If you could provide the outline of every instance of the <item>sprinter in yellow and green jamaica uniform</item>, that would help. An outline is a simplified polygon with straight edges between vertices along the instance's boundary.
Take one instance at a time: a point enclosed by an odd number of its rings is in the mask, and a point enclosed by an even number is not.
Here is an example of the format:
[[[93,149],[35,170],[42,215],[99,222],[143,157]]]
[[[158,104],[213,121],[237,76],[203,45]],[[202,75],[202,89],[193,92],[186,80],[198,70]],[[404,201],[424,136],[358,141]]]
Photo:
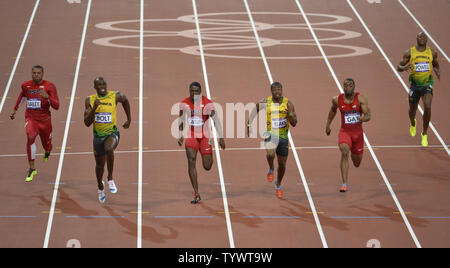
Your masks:
[[[404,53],[403,58],[397,68],[399,72],[410,71],[409,82],[410,82],[409,101],[410,135],[415,137],[416,133],[416,121],[415,117],[420,99],[422,99],[424,106],[422,139],[422,146],[428,146],[428,138],[427,134],[429,123],[431,119],[431,108],[433,93],[434,78],[432,73],[434,72],[440,81],[440,67],[437,58],[437,53],[426,45],[428,39],[425,33],[422,32],[417,35],[417,45],[409,49]]]

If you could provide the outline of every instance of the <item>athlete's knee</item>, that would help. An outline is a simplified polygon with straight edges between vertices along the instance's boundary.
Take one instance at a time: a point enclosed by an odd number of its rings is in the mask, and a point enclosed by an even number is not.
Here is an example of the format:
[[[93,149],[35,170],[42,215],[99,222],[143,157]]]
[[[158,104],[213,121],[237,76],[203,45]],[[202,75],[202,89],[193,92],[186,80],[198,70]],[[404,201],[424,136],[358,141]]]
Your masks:
[[[342,157],[348,158],[350,151],[350,149],[348,145],[346,144],[341,144],[340,143],[339,148],[341,152]]]

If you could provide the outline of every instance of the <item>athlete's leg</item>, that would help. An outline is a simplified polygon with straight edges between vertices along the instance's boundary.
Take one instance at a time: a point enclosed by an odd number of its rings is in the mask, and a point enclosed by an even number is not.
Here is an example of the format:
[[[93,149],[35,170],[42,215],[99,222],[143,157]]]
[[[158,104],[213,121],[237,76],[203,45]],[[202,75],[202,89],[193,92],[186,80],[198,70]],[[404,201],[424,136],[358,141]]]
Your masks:
[[[357,154],[351,153],[351,158],[354,166],[357,168],[360,166],[363,158],[363,154]]]
[[[413,103],[409,102],[409,109],[408,113],[410,121],[411,126],[415,126],[415,120],[416,114],[418,107],[418,103]]]
[[[104,190],[104,187],[102,179],[103,178],[104,168],[106,160],[106,156],[102,156],[98,157],[95,157],[96,165],[96,169],[95,167],[97,181],[99,190]]]
[[[287,156],[283,156],[277,155],[278,165],[278,167],[277,182],[276,182],[278,189],[281,185],[281,183],[285,173],[286,168]]]
[[[36,147],[35,140],[39,133],[39,130],[37,124],[34,120],[28,119],[26,119],[26,124],[25,126],[27,138],[27,144],[26,146],[29,165],[30,169],[35,169],[35,161]]]
[[[41,141],[43,147],[45,151],[45,155],[48,157],[50,154],[52,150],[52,124],[50,119],[46,121],[39,124],[39,134]]]
[[[106,159],[108,174],[108,181],[113,180],[114,157],[114,151],[116,148],[119,142],[118,137],[113,134],[106,139],[104,143],[104,148],[106,155]]]
[[[276,150],[274,149],[266,149],[266,157],[269,167],[270,170],[274,170],[274,161],[276,153]]]
[[[198,195],[198,186],[197,173],[196,166],[197,150],[193,148],[187,147],[186,148],[186,154],[188,161],[188,171],[191,183],[192,186],[196,195]]]
[[[423,103],[424,105],[423,124],[423,132],[422,130],[423,135],[427,135],[429,124],[431,117],[431,108],[433,96],[431,93],[426,93],[422,98]]]
[[[348,178],[349,160],[350,148],[348,144],[344,143],[339,144],[339,148],[341,152],[341,159],[340,163],[341,173],[343,184],[347,184],[348,182]]]
[[[208,171],[212,168],[213,162],[212,147],[210,143],[210,139],[208,138],[202,138],[200,142],[200,145],[199,150],[201,154],[202,160],[203,168]]]

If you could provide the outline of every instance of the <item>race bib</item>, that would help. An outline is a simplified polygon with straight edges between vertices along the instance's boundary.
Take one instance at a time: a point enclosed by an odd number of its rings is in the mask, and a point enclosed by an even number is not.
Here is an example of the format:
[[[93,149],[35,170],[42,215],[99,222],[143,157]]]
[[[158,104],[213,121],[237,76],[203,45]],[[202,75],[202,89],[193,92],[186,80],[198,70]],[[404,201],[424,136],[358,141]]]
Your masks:
[[[95,116],[95,122],[97,123],[104,124],[108,124],[112,123],[112,117],[111,113],[96,113]]]
[[[281,129],[287,127],[287,118],[282,118],[278,119],[272,119],[272,129]]]
[[[199,127],[204,125],[203,118],[201,117],[190,117],[188,120],[190,126],[195,127]]]
[[[28,99],[27,102],[27,108],[30,109],[41,109],[41,99],[37,98],[39,99]]]
[[[358,113],[351,113],[349,114],[345,114],[344,119],[345,117],[345,124],[354,124],[359,123],[360,114]]]
[[[430,70],[430,63],[428,62],[417,62],[419,63],[415,63],[415,71],[418,72],[429,72]]]

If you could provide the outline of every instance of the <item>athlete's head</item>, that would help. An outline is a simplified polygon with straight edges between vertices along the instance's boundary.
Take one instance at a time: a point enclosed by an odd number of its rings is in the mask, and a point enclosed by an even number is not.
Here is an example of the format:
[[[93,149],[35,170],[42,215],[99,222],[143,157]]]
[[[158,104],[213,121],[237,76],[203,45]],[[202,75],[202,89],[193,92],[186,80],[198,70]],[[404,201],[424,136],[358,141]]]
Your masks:
[[[346,78],[343,83],[344,91],[344,93],[347,98],[351,98],[354,94],[355,85],[355,81],[351,78]]]
[[[94,81],[94,87],[96,90],[98,95],[101,96],[105,96],[107,93],[107,85],[106,80],[102,77],[96,77]]]
[[[277,100],[281,99],[283,94],[282,93],[282,84],[279,82],[275,82],[271,84],[271,91],[273,99]]]
[[[202,92],[201,88],[201,84],[198,82],[192,82],[189,86],[189,90],[191,99],[193,100],[197,98],[201,97],[201,92]]]
[[[420,46],[426,46],[428,39],[427,35],[424,32],[420,32],[417,36],[417,44]]]
[[[44,69],[43,67],[39,65],[36,65],[32,67],[32,79],[35,84],[40,84],[42,82],[44,73]]]

